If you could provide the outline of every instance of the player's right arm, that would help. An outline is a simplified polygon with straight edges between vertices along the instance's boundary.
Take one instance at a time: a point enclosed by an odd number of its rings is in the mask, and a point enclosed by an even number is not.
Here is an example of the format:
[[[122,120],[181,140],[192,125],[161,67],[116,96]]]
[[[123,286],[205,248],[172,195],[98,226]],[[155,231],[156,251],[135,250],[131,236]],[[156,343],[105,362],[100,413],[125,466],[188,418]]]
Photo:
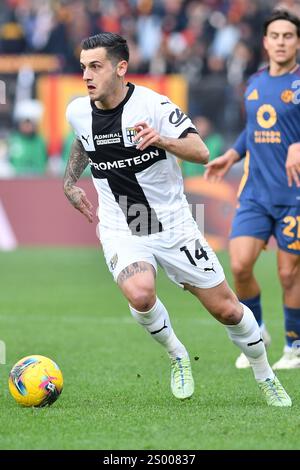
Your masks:
[[[221,156],[210,162],[206,166],[206,170],[204,174],[204,178],[212,182],[218,182],[226,175],[229,170],[233,165],[244,157],[246,153],[246,128],[239,136],[235,143],[233,147],[228,150]]]
[[[75,139],[72,145],[69,159],[66,168],[64,178],[64,192],[70,203],[85,216],[86,216],[89,222],[93,221],[92,205],[89,200],[88,200],[84,191],[75,184],[77,182],[89,162],[88,156],[81,142],[77,139]]]

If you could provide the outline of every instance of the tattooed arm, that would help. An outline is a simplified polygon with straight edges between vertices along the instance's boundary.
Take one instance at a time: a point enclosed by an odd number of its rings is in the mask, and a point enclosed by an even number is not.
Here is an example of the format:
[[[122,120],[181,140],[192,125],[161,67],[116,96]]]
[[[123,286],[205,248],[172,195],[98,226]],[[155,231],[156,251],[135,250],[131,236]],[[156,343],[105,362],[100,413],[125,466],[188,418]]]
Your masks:
[[[65,171],[64,180],[64,191],[66,196],[71,204],[78,210],[88,218],[89,222],[93,221],[92,205],[87,198],[85,192],[80,188],[75,185],[78,180],[86,167],[88,163],[88,156],[86,152],[83,147],[82,143],[77,139],[75,139],[72,146],[68,163]]]

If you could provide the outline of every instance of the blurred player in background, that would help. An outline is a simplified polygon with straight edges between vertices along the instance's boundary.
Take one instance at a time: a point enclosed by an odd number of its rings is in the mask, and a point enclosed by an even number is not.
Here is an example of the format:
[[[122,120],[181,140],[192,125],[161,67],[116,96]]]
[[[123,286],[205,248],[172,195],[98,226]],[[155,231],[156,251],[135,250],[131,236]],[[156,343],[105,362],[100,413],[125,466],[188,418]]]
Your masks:
[[[300,367],[300,350],[296,347],[300,338],[300,131],[300,119],[300,69],[296,61],[300,35],[300,22],[298,17],[285,10],[275,10],[265,23],[264,30],[264,46],[269,58],[269,66],[261,70],[250,78],[245,94],[245,104],[247,116],[246,126],[233,147],[222,156],[208,164],[205,176],[212,181],[219,181],[235,163],[245,156],[244,176],[241,181],[239,192],[239,204],[233,221],[230,244],[231,267],[234,277],[236,292],[241,302],[252,310],[261,329],[266,345],[270,342],[270,337],[263,323],[260,288],[253,271],[257,259],[272,234],[276,238],[278,247],[277,259],[278,267],[278,274],[283,291],[286,343],[283,356],[274,364],[273,369],[291,369]],[[236,361],[236,368],[243,368],[251,366],[243,353]]]
[[[165,349],[171,360],[171,390],[175,397],[181,399],[189,398],[194,393],[194,384],[188,352],[175,334],[166,308],[156,295],[156,278],[157,264],[161,265],[170,279],[196,296],[213,316],[224,325],[230,338],[248,357],[258,384],[268,404],[272,406],[291,406],[291,400],[269,366],[260,330],[250,309],[240,303],[226,282],[222,268],[215,254],[205,240],[192,217],[183,190],[183,183],[176,157],[193,162],[204,163],[208,161],[209,152],[188,117],[165,96],[160,95],[147,88],[134,85],[125,81],[129,57],[128,47],[125,39],[116,34],[103,33],[83,40],[80,61],[89,96],[76,99],[68,106],[67,117],[76,134],[64,178],[64,191],[71,204],[92,222],[92,208],[84,192],[76,183],[86,167],[90,163],[94,184],[99,196],[99,232],[107,264],[114,278],[128,302],[132,315]]]

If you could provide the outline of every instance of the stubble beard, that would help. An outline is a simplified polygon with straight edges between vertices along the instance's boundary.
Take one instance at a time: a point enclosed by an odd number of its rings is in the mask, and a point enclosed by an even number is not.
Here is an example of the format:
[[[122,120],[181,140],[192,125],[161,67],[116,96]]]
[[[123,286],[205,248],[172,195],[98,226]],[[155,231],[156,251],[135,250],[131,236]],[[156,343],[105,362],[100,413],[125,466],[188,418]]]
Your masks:
[[[110,96],[114,94],[113,90],[115,89],[115,84],[113,79],[112,79],[109,84],[106,85],[106,90],[110,90],[108,92],[104,93],[99,92],[99,93],[97,96],[91,97],[91,101],[94,102],[98,101],[99,102],[106,102],[109,97]]]

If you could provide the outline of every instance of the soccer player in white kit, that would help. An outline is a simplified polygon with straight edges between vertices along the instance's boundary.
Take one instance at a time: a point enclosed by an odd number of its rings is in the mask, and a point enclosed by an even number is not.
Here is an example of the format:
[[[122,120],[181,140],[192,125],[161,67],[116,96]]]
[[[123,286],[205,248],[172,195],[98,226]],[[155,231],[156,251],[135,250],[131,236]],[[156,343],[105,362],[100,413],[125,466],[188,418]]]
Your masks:
[[[125,80],[129,57],[128,47],[125,39],[114,33],[102,33],[85,39],[82,43],[80,62],[89,96],[75,99],[67,108],[67,118],[76,134],[64,178],[64,191],[71,204],[86,216],[89,221],[93,220],[92,207],[85,194],[76,184],[85,167],[90,164],[94,184],[99,196],[99,233],[107,264],[115,280],[128,301],[131,314],[166,350],[171,360],[171,391],[178,400],[191,397],[194,391],[194,382],[188,352],[173,330],[167,309],[156,295],[155,279],[158,264],[163,268],[170,279],[196,296],[208,311],[224,325],[230,338],[248,358],[259,386],[269,406],[291,406],[291,400],[270,367],[259,328],[250,309],[241,303],[226,282],[223,270],[216,256],[199,230],[190,212],[183,190],[183,182],[177,158],[202,164],[208,163],[209,153],[191,121],[180,109],[167,98],[147,88],[133,85]]]

